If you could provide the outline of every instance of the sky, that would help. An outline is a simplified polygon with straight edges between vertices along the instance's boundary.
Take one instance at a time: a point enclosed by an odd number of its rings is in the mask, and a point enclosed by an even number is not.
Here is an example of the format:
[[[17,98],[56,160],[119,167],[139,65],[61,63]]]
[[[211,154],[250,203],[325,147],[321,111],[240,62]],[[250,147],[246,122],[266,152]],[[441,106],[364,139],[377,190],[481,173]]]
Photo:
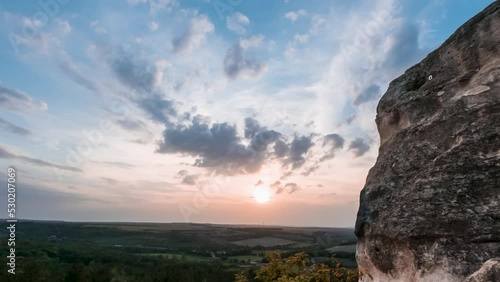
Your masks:
[[[353,227],[359,202],[358,198],[369,170],[376,161],[379,142],[375,121],[377,103],[390,82],[439,46],[461,25],[494,1],[478,0],[431,0],[427,1],[359,0],[351,1],[327,0],[119,0],[101,1],[44,0],[40,1],[1,1],[0,9],[0,182],[7,183],[7,168],[16,168],[16,214],[18,218],[74,221],[183,222],[341,227]],[[0,204],[0,217],[7,217],[7,192],[4,188]]]

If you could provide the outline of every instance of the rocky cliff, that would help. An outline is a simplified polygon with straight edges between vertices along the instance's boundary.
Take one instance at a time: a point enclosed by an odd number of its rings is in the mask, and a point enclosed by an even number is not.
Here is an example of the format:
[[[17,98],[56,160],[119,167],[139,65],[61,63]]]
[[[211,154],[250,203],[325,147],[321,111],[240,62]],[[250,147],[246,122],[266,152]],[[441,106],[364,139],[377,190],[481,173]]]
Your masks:
[[[376,164],[370,171],[364,188],[361,193],[355,233],[358,237],[357,258],[362,277],[360,281],[435,281],[500,282],[500,2],[496,1],[461,27],[440,47],[391,83],[388,90],[379,102],[376,121],[380,135],[381,143]]]

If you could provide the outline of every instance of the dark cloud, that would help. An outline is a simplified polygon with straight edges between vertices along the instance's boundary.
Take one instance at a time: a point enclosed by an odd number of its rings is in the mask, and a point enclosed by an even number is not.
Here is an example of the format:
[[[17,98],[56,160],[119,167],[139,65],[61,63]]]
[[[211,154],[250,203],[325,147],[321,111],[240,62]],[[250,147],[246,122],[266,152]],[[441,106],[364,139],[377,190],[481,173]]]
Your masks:
[[[8,121],[3,119],[0,116],[0,128],[2,128],[12,133],[23,136],[30,136],[32,132],[24,128],[18,126]]]
[[[371,145],[364,140],[360,138],[356,138],[355,140],[350,143],[349,150],[353,151],[353,152],[356,157],[360,157],[364,155],[365,153],[369,151]]]
[[[337,134],[329,134],[323,137],[323,142],[322,146],[323,148],[327,148],[327,150],[324,154],[320,159],[320,162],[328,160],[333,158],[336,150],[344,148],[343,147],[345,142],[344,138]]]
[[[345,141],[344,138],[337,134],[329,134],[323,137],[323,147],[330,146],[334,149],[342,149],[344,145]]]
[[[157,95],[152,95],[151,97],[139,99],[137,102],[138,105],[151,116],[154,121],[160,122],[168,126],[172,126],[171,118],[176,116],[177,112],[172,101],[168,100]]]
[[[81,170],[77,168],[55,164],[45,161],[20,155],[16,155],[9,152],[1,147],[0,148],[0,159],[14,159],[18,160],[35,165],[40,166],[48,167],[52,167],[60,169],[69,171],[80,172]]]
[[[176,153],[187,154],[198,158],[195,163],[196,166],[218,168],[228,172],[233,170],[250,172],[259,169],[260,165],[254,157],[254,152],[240,143],[240,139],[237,134],[235,126],[230,125],[227,123],[216,123],[210,126],[201,116],[195,116],[189,126],[183,126],[179,125],[173,128],[167,128],[163,134],[164,139],[157,150],[161,153]]]
[[[38,109],[47,110],[47,104],[43,102],[33,100],[32,98],[23,92],[16,89],[9,88],[4,86],[0,85],[0,107],[1,107],[16,111],[22,111],[28,109]]]
[[[292,141],[289,146],[289,148],[286,160],[283,162],[286,164],[291,164],[293,170],[302,167],[306,160],[305,156],[309,150],[314,144],[312,141],[311,136],[307,137],[308,136],[296,136]]]
[[[294,183],[288,183],[286,184],[285,185],[285,189],[287,189],[289,194],[291,194],[299,190],[300,188],[300,186],[298,184]]]
[[[245,138],[253,138],[256,133],[261,129],[260,125],[258,121],[250,117],[246,117],[248,118],[245,118],[245,127],[244,134]]]
[[[289,149],[288,144],[282,140],[277,140],[274,145],[274,154],[279,158],[283,158],[287,154]]]
[[[240,42],[237,42],[231,47],[227,50],[225,59],[224,60],[224,71],[227,77],[231,79],[236,79],[239,75],[243,74],[247,75],[251,77],[256,77],[262,73],[266,69],[266,65],[259,61],[254,58],[247,57],[245,53],[245,49],[242,47]]]
[[[245,142],[237,133],[236,126],[225,123],[218,123],[210,124],[207,118],[198,115],[192,118],[191,124],[187,125],[177,125],[166,129],[163,134],[163,141],[158,148],[158,152],[163,153],[177,153],[184,154],[196,157],[195,166],[212,168],[217,171],[230,174],[239,173],[251,173],[259,171],[264,162],[272,156],[268,151],[269,147],[274,143],[278,141],[281,136],[278,132],[271,130],[259,125],[258,121],[251,119],[247,119],[246,137],[249,142]]]
[[[196,185],[200,176],[201,175],[185,175],[183,178],[182,183],[188,185]]]
[[[258,181],[254,186],[256,187],[262,185],[264,182],[262,180],[258,180]]]
[[[297,191],[302,188],[297,184],[292,182],[291,182],[281,185],[281,181],[277,181],[271,185],[271,188],[276,189],[275,194],[280,194],[284,192],[288,192],[288,194],[291,194]]]
[[[377,84],[372,84],[366,88],[360,93],[358,95],[353,102],[354,105],[358,106],[362,104],[376,99],[380,97],[380,86],[376,85]]]
[[[152,92],[157,82],[156,78],[157,76],[158,69],[145,61],[134,56],[130,54],[124,54],[120,53],[111,61],[111,66],[115,74],[122,83],[136,90],[143,92]]]
[[[163,74],[163,70],[160,64],[153,64],[144,59],[138,58],[132,55],[120,53],[111,61],[111,66],[119,80],[125,85],[131,88],[137,92],[135,96],[129,99],[147,113],[155,121],[170,126],[172,125],[171,119],[178,115],[173,101],[169,99],[156,88],[160,81]]]

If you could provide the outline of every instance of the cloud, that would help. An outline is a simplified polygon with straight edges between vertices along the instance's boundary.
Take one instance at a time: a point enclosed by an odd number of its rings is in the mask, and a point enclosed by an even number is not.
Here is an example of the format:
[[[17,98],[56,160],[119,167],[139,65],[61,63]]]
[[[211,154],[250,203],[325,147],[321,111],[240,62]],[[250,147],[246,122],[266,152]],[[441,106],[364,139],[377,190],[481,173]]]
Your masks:
[[[62,35],[66,35],[70,33],[72,30],[71,26],[68,21],[59,19],[54,19],[54,22],[56,26],[57,31],[59,31]]]
[[[278,158],[282,158],[288,153],[289,149],[288,144],[286,144],[286,142],[282,140],[278,140],[275,142],[274,149],[274,153]]]
[[[247,50],[252,49],[258,48],[263,40],[263,36],[255,36],[247,39],[243,39],[236,43],[227,50],[223,65],[226,76],[231,79],[235,79],[241,75],[246,77],[253,78],[257,77],[261,74],[267,69],[267,65],[261,62],[255,58],[249,56]]]
[[[289,146],[287,157],[283,163],[292,165],[292,169],[296,169],[302,167],[306,160],[305,157],[309,150],[314,144],[312,141],[311,137],[303,136],[296,136],[292,141]]]
[[[236,128],[226,123],[216,123],[210,126],[201,116],[195,116],[189,126],[181,126],[179,125],[174,128],[168,128],[163,132],[164,141],[160,145],[158,151],[161,153],[179,153],[186,154],[197,157],[195,162],[195,166],[217,168],[227,171],[232,171],[234,169],[240,171],[255,171],[252,162],[252,152],[240,143],[240,139],[237,135]]]
[[[127,0],[128,3],[132,5],[136,5],[140,3],[145,4],[143,3],[147,3],[148,0]]]
[[[5,148],[0,147],[0,159],[14,159],[18,160],[35,165],[40,166],[56,168],[69,171],[80,172],[81,170],[77,168],[55,164],[45,161],[20,155],[16,155],[11,153],[4,149]]]
[[[204,15],[202,15],[192,19],[191,20],[188,27],[183,34],[177,37],[172,40],[173,52],[176,53],[187,53],[202,45],[205,41],[208,34],[214,31],[214,26],[210,20]]]
[[[280,181],[277,181],[270,185],[270,187],[276,190],[275,193],[276,194],[280,194],[284,192],[288,192],[288,194],[291,194],[297,191],[302,188],[297,184],[292,182],[290,182],[283,185],[282,185]]]
[[[360,138],[356,138],[355,140],[350,143],[349,150],[354,152],[355,157],[360,157],[364,155],[365,153],[369,151],[370,147],[370,145],[364,140]]]
[[[92,27],[95,33],[99,34],[103,34],[107,33],[107,30],[103,27],[100,25],[98,20],[94,21],[93,20],[90,24],[90,27]]]
[[[0,84],[0,106],[14,111],[22,111],[26,109],[36,109],[47,110],[47,103],[34,100],[29,96],[23,92],[19,90],[5,87]]]
[[[158,80],[162,75],[163,69],[156,65],[152,64],[144,59],[138,57],[132,54],[128,54],[119,52],[111,62],[111,66],[114,72],[122,83],[136,90],[143,92],[152,92],[160,81]]]
[[[196,185],[198,182],[198,178],[199,180],[200,175],[196,174],[190,175],[188,174],[183,177],[182,183],[188,185]]]
[[[253,173],[259,171],[262,166],[270,157],[268,149],[272,143],[277,141],[281,136],[278,132],[262,127],[255,121],[251,125],[259,130],[251,134],[247,134],[246,143],[238,134],[235,126],[227,123],[219,123],[209,124],[208,119],[198,115],[194,117],[189,125],[178,125],[174,127],[165,129],[163,133],[163,142],[159,144],[158,153],[178,153],[195,157],[194,166],[209,168],[224,174]]]
[[[325,152],[325,154],[320,158],[320,162],[328,160],[333,158],[334,156],[334,152],[339,149],[342,149],[344,145],[345,141],[345,139],[341,136],[337,134],[329,134],[323,137],[323,142],[322,147],[329,149]]]
[[[126,169],[131,169],[136,167],[135,165],[123,162],[115,161],[92,161],[92,163],[108,166],[116,167]]]
[[[147,112],[153,120],[169,126],[173,125],[171,118],[177,116],[177,111],[174,106],[174,102],[165,98],[160,96],[159,94],[156,94],[146,98],[140,98],[136,101],[140,108]]]
[[[226,25],[228,29],[233,31],[238,34],[241,35],[246,33],[246,29],[245,27],[249,25],[250,21],[248,17],[241,13],[237,12],[236,12],[226,17]]]
[[[299,18],[299,17],[307,15],[307,12],[305,10],[301,9],[297,11],[291,11],[285,14],[285,18],[286,18],[293,22],[297,21]]]
[[[159,60],[153,63],[141,58],[131,55],[120,53],[110,63],[115,74],[122,83],[138,92],[134,97],[128,98],[148,114],[155,121],[167,125],[172,125],[171,119],[178,114],[173,101],[167,98],[162,92],[157,89],[163,77],[163,71],[171,65],[165,60]]]
[[[394,32],[387,38],[386,43],[388,50],[385,56],[385,62],[383,63],[383,67],[390,68],[397,70],[402,70],[413,64],[424,56],[424,50],[420,50],[418,40],[420,31],[418,25],[404,21],[399,23]]]
[[[254,186],[256,187],[262,185],[264,182],[262,180],[258,180],[258,181]]]
[[[143,122],[137,119],[120,119],[115,122],[120,126],[120,127],[126,130],[133,131],[138,131],[144,129],[146,126],[147,125]]]
[[[62,50],[57,57],[57,61],[58,66],[63,72],[63,74],[67,75],[71,80],[92,92],[99,92],[97,84],[85,76],[80,72],[67,53]]]
[[[364,103],[377,99],[380,95],[380,86],[379,86],[375,84],[371,84],[360,93],[358,95],[354,100],[353,103],[354,105],[358,106]]]
[[[159,24],[155,21],[153,21],[148,24],[148,28],[152,31],[156,31],[159,27]]]
[[[2,128],[12,133],[17,134],[23,136],[30,136],[32,132],[24,128],[18,126],[8,121],[3,119],[0,116],[0,128]]]

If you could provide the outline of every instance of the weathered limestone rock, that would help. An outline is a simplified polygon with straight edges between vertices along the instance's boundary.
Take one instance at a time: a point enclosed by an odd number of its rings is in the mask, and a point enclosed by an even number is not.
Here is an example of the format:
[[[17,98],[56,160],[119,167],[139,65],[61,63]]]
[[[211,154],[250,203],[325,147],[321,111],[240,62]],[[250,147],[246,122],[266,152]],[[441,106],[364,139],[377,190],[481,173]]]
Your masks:
[[[358,237],[357,256],[359,267],[363,274],[360,281],[436,281],[499,282],[500,256],[500,1],[496,1],[461,27],[439,48],[390,84],[389,88],[378,105],[376,120],[381,140],[378,160],[369,173],[366,184],[361,194],[355,233]]]

